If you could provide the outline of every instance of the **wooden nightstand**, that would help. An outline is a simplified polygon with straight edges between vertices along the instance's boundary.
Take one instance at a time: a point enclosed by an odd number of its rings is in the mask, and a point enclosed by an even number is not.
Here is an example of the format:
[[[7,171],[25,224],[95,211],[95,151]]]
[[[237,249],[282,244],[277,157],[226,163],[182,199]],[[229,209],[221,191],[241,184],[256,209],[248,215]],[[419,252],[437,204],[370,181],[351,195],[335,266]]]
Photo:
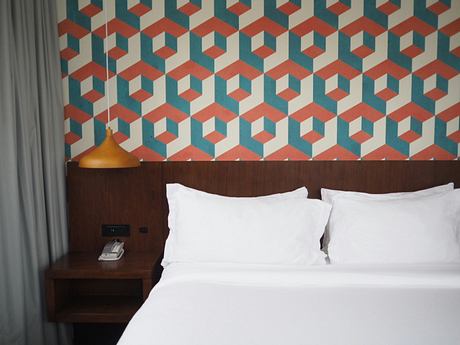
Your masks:
[[[120,261],[104,262],[98,261],[98,253],[70,253],[57,261],[45,272],[48,315],[49,321],[72,323],[127,323],[149,295],[149,291],[158,280],[160,271],[159,267],[160,253],[144,253],[126,252]]]

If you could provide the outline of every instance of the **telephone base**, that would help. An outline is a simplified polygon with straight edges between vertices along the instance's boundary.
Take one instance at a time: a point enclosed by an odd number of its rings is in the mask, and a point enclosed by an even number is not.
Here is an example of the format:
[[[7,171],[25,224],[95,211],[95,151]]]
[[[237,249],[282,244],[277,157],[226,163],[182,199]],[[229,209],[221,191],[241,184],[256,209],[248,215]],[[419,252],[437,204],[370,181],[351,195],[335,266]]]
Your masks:
[[[112,254],[101,254],[98,259],[100,261],[115,261],[120,260],[124,253],[124,249],[122,249],[118,255]]]

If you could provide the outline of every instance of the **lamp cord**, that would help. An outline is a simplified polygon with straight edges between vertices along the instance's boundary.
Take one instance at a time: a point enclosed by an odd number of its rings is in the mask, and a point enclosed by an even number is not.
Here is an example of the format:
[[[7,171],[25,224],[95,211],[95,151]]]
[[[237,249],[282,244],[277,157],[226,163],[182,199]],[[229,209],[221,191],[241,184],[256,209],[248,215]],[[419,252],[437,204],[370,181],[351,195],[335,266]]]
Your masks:
[[[108,118],[107,121],[106,128],[110,128],[111,117],[110,110],[110,105],[109,82],[109,74],[108,57],[107,44],[106,40],[108,39],[108,23],[107,6],[106,8],[107,1],[103,0],[103,4],[105,19],[105,37],[103,43],[103,47],[105,55],[105,63],[106,77],[105,90],[105,94],[107,109],[107,114]]]

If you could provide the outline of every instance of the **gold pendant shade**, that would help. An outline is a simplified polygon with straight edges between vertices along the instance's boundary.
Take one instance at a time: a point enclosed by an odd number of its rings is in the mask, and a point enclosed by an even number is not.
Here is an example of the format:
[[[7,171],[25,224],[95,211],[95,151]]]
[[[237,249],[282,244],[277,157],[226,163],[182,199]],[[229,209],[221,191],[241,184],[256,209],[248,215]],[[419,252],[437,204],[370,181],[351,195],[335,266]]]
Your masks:
[[[130,168],[137,167],[141,164],[138,158],[126,151],[114,140],[111,128],[106,128],[106,136],[102,144],[79,160],[79,167],[84,168]]]

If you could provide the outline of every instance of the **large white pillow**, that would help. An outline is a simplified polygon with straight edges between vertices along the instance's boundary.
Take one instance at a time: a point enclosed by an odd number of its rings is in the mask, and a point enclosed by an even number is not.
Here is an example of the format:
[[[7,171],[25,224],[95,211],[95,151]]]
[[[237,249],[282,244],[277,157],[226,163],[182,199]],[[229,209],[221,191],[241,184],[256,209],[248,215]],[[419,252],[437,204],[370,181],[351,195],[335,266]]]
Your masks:
[[[409,198],[422,196],[426,196],[436,194],[441,192],[450,191],[454,189],[454,183],[449,183],[447,184],[438,186],[426,189],[413,192],[398,192],[394,193],[374,194],[360,192],[336,190],[323,188],[321,190],[321,199],[324,201],[332,204],[334,198],[338,196],[344,195],[348,196],[361,197],[371,198],[380,200],[391,199]]]
[[[433,195],[399,199],[377,199],[370,197],[343,195],[334,198],[332,211],[329,223],[330,240],[328,248],[328,252],[331,263],[417,263],[456,262],[460,261],[460,190],[454,190]]]
[[[320,249],[320,240],[329,216],[331,206],[319,200],[306,199],[305,192],[294,191],[288,194],[251,198],[227,197],[198,192],[177,184],[167,184],[167,195],[170,212],[168,219],[170,233],[166,242],[163,266],[176,262],[203,263],[237,263],[291,265],[306,265],[324,262],[325,255]]]

